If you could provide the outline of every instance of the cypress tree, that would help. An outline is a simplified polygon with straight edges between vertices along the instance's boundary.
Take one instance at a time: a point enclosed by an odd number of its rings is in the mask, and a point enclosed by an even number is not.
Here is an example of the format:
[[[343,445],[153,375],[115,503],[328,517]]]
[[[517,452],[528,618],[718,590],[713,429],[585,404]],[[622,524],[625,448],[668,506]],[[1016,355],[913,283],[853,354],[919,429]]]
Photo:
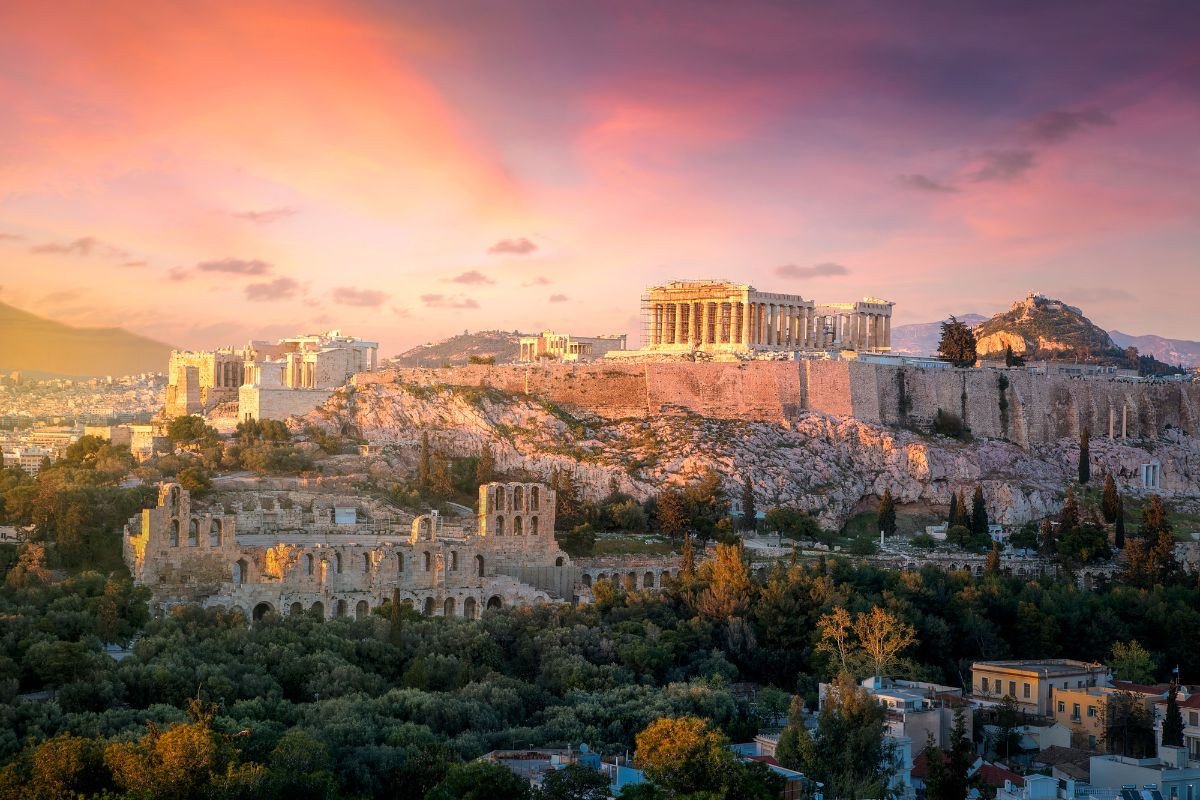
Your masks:
[[[952,523],[970,529],[970,521],[967,506],[962,492],[960,491],[957,498],[956,516]]]
[[[1123,549],[1125,545],[1126,532],[1123,505],[1123,500],[1119,494],[1117,497],[1117,511],[1115,523],[1114,544],[1117,549]]]
[[[1105,476],[1102,499],[1102,512],[1105,522],[1111,524],[1116,522],[1118,513],[1119,503],[1119,497],[1113,476],[1110,473]]]
[[[428,431],[422,433],[422,437],[419,452],[417,481],[419,490],[424,493],[429,489],[432,473],[432,459]]]
[[[1171,533],[1171,527],[1166,518],[1166,514],[1161,496],[1151,493],[1143,507],[1141,523],[1138,534],[1143,538],[1150,539],[1161,533]]]
[[[687,583],[694,580],[696,571],[695,556],[691,534],[685,534],[684,539],[681,559],[682,563],[680,575],[681,580]]]
[[[481,485],[490,482],[494,479],[495,471],[495,458],[490,448],[485,446],[481,451],[476,467],[475,476],[476,483]]]
[[[973,496],[970,526],[973,533],[986,535],[988,532],[989,521],[981,485],[977,486]]]
[[[881,497],[878,514],[878,523],[881,530],[889,537],[894,535],[896,531],[896,517],[895,504],[889,489],[887,487]]]
[[[1177,682],[1172,680],[1170,687],[1162,730],[1162,744],[1172,746],[1183,746],[1183,719],[1178,704],[1177,694],[1178,690]]]
[[[1000,558],[998,546],[994,541],[992,547],[987,558],[985,568],[988,574],[998,574],[1000,567]]]
[[[958,514],[958,501],[957,494],[952,493],[950,501],[949,510],[947,520],[947,526],[949,527],[955,525]]]
[[[1049,518],[1044,518],[1040,525],[1039,536],[1042,550],[1044,555],[1053,555],[1056,550],[1056,545],[1053,533],[1053,528]]]
[[[1089,429],[1085,427],[1080,434],[1080,448],[1078,470],[1079,483],[1084,486],[1089,482],[1090,476]]]
[[[754,491],[752,481],[748,474],[745,478],[742,493],[742,512],[741,527],[745,530],[753,530],[756,526],[756,512]]]

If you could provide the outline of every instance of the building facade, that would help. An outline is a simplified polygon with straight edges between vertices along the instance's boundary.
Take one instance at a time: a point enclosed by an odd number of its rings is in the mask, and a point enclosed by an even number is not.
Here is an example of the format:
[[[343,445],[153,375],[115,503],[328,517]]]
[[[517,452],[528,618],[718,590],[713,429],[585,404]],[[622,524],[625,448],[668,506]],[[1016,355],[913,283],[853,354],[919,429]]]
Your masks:
[[[1103,664],[1065,659],[1043,659],[976,662],[972,665],[972,696],[977,699],[997,702],[1011,696],[1023,712],[1045,717],[1052,716],[1056,690],[1062,691],[1109,685],[1110,679],[1107,667]]]
[[[642,349],[666,353],[699,351],[714,353],[748,354],[753,352],[854,350],[865,352],[885,352],[890,350],[890,322],[893,303],[873,298],[851,303],[819,304],[798,295],[762,292],[749,285],[720,280],[683,280],[649,288],[642,301],[646,332]]]
[[[122,552],[136,583],[149,587],[156,611],[187,604],[236,609],[254,620],[268,614],[315,613],[323,617],[365,616],[394,594],[425,615],[477,618],[485,609],[574,599],[579,572],[553,537],[555,493],[543,484],[493,483],[480,486],[478,517],[471,526],[447,522],[435,512],[412,519],[410,525],[390,519],[360,520],[353,507],[315,506],[309,510],[291,505],[253,513],[193,509],[189,493],[176,483],[161,484],[157,504],[125,525]]]
[[[528,363],[547,358],[563,362],[587,361],[603,357],[611,351],[626,350],[627,338],[626,334],[589,337],[580,337],[548,331],[544,331],[536,336],[520,337],[518,361]]]

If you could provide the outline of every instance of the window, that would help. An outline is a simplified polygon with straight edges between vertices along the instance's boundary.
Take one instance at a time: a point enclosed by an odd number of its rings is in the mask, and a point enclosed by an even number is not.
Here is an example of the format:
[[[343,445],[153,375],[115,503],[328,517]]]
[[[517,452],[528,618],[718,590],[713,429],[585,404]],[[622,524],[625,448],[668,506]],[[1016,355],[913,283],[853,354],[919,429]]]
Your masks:
[[[1015,698],[1016,696],[1016,681],[1009,681],[1008,686],[1008,694]]]
[[[1083,688],[1084,686],[1084,682],[1083,680],[1079,680],[1078,682],[1077,680],[1077,688]]]
[[[1076,721],[1080,720],[1080,705],[1076,702],[1072,707],[1072,720]]]
[[[989,690],[989,680],[986,676],[981,679],[981,693],[986,695]]]
[[[1030,688],[1031,690],[1030,684],[1027,682],[1023,684],[1023,698],[1030,698]]]
[[[305,554],[305,575],[313,575],[314,569],[314,557],[310,554]]]
[[[1065,713],[1065,702],[1059,701],[1057,704],[1057,709],[1058,713]]]
[[[1189,714],[1189,718],[1188,725],[1194,727],[1200,725],[1200,713],[1192,710]]]
[[[1093,705],[1089,705],[1087,711],[1087,716],[1090,718],[1094,718],[1097,714],[1097,708]]]

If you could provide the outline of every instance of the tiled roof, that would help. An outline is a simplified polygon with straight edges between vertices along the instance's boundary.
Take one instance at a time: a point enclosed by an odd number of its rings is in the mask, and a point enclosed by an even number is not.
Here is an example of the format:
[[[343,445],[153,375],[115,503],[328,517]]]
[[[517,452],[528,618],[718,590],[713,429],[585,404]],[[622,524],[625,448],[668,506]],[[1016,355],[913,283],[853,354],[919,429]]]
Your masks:
[[[988,786],[997,787],[1003,786],[1006,780],[1012,782],[1015,787],[1023,787],[1025,782],[1023,777],[1011,771],[993,764],[985,764],[979,769],[978,774],[983,783]]]

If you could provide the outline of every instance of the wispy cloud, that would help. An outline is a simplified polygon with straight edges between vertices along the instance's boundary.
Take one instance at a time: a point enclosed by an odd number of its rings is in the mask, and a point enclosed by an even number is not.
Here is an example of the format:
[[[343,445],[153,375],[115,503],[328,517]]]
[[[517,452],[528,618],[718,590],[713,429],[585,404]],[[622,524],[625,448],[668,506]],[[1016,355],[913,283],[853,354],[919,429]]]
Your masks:
[[[259,224],[269,224],[295,215],[298,211],[291,207],[279,207],[279,208],[260,210],[250,210],[235,212],[231,212],[231,215],[236,218],[245,220]]]
[[[550,285],[554,282],[543,276],[537,276],[521,284],[525,287]]]
[[[534,242],[524,237],[510,239],[504,239],[497,242],[487,249],[488,254],[498,255],[506,254],[513,255],[526,255],[536,251],[538,247]]]
[[[957,188],[948,184],[937,181],[923,174],[906,174],[898,176],[897,180],[900,185],[906,188],[920,191],[936,193],[949,193],[958,192]]]
[[[0,241],[24,241],[25,239],[24,235],[7,233],[0,232]]]
[[[982,156],[980,165],[971,175],[971,179],[977,182],[998,181],[1002,182],[1015,180],[1035,166],[1036,162],[1034,151],[1024,148],[993,150],[985,152]]]
[[[777,266],[774,271],[777,276],[785,278],[805,278],[847,275],[850,271],[843,265],[833,262],[823,262],[811,266],[803,267],[792,264]]]
[[[1089,128],[1114,126],[1115,122],[1114,118],[1096,107],[1075,111],[1059,110],[1047,111],[1027,123],[1023,132],[1026,138],[1033,142],[1044,144],[1057,144]]]
[[[225,259],[201,262],[196,265],[196,270],[202,272],[247,275],[264,275],[269,273],[273,267],[270,263],[256,259],[225,258]]]
[[[471,309],[479,308],[479,304],[474,299],[459,295],[448,296],[441,294],[425,294],[420,297],[421,302],[427,307],[432,308]]]
[[[449,282],[468,285],[495,284],[494,280],[481,272],[477,270],[471,270],[454,277],[446,280]]]
[[[554,303],[559,303],[566,302],[570,299],[567,295],[559,293],[550,295],[547,302]]]
[[[390,297],[387,293],[377,290],[363,289],[352,287],[336,287],[333,292],[333,299],[336,304],[364,307],[374,307],[382,304]]]
[[[47,242],[29,247],[31,253],[43,255],[68,254],[83,257],[94,255],[111,258],[129,258],[129,253],[122,248],[104,242],[95,237],[89,236],[62,242]]]
[[[255,301],[274,301],[287,300],[296,296],[301,288],[299,282],[289,277],[279,277],[271,281],[250,284],[245,287],[245,295],[248,300]]]
[[[121,262],[120,266],[124,267],[133,268],[139,268],[147,266],[148,262],[144,260],[130,260],[130,261]]]

